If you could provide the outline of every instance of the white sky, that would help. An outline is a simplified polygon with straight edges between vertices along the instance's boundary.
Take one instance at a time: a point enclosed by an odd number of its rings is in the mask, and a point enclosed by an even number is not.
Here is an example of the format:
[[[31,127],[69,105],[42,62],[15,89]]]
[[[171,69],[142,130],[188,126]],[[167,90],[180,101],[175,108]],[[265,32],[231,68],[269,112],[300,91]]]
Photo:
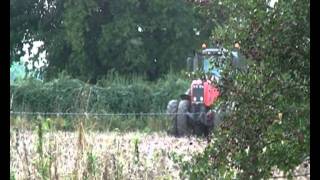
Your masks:
[[[269,6],[273,8],[276,2],[278,2],[278,0],[269,0]]]
[[[28,49],[30,47],[29,44],[24,44],[23,49],[23,50],[25,53],[26,54],[22,57],[21,58],[21,62],[26,63],[24,62],[28,62],[27,68],[30,69],[34,68],[31,60],[28,60],[35,55],[38,51],[38,48],[43,45],[43,42],[41,41],[35,41],[34,43],[33,41],[33,46],[31,50],[31,54],[29,54]],[[39,63],[37,62],[35,62],[35,68],[39,68],[47,64],[46,56],[46,52],[45,51],[39,54]]]

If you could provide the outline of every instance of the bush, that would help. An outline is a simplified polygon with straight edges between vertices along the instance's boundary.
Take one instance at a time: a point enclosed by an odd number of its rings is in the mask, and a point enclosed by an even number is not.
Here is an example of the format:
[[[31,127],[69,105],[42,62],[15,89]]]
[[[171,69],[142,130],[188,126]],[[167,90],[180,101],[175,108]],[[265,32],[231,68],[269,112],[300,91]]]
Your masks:
[[[222,105],[232,102],[235,106],[226,115],[220,127],[214,131],[214,137],[212,142],[203,152],[193,157],[191,161],[181,162],[183,169],[181,175],[191,179],[269,179],[273,177],[275,169],[284,172],[284,176],[289,179],[295,176],[295,167],[302,164],[310,155],[310,35],[309,8],[310,4],[309,0],[295,1],[278,1],[274,8],[269,8],[265,1],[249,1],[243,0],[237,1],[225,0],[222,4],[230,17],[226,25],[214,30],[212,35],[226,44],[231,44],[235,41],[241,41],[241,51],[249,63],[246,70],[239,70],[231,69],[229,64],[224,72],[230,72],[223,75],[225,82],[221,88],[224,93],[220,99]]]
[[[178,98],[181,93],[185,92],[188,87],[189,83],[187,80],[183,80],[177,75],[170,74],[156,82],[143,81],[141,77],[134,76],[133,78],[123,77],[116,75],[107,76],[108,78],[100,80],[96,85],[90,85],[76,79],[64,78],[58,79],[48,82],[43,83],[35,80],[31,80],[15,85],[11,85],[10,90],[12,101],[12,111],[19,111],[44,112],[82,112],[101,113],[108,112],[112,113],[155,112],[164,111],[169,100]]]
[[[17,112],[23,111],[32,112],[77,112],[81,113],[85,112],[92,113],[137,113],[135,116],[92,116],[88,119],[96,120],[100,126],[105,127],[100,129],[107,129],[111,130],[117,128],[121,130],[127,129],[128,130],[139,129],[143,130],[147,127],[152,130],[158,130],[165,127],[160,122],[167,119],[165,115],[160,117],[156,116],[150,117],[139,117],[139,113],[158,112],[164,112],[167,104],[170,99],[177,99],[182,92],[183,94],[191,83],[187,80],[183,80],[179,75],[173,74],[167,75],[156,82],[143,81],[143,77],[137,76],[127,77],[121,76],[116,73],[111,73],[105,78],[98,81],[97,85],[90,85],[76,79],[71,79],[68,77],[62,76],[52,81],[43,83],[32,79],[28,80],[16,85],[11,85],[10,90],[12,101],[12,111]],[[86,117],[64,116],[61,118],[57,118],[59,129],[72,130],[73,123],[74,119]]]

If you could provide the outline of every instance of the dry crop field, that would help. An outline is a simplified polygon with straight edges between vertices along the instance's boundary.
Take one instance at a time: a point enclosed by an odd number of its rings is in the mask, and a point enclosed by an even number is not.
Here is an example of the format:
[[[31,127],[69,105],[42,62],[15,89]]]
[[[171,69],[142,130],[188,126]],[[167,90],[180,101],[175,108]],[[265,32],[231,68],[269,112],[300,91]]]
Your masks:
[[[192,153],[201,152],[207,144],[206,140],[194,137],[184,138],[177,138],[169,136],[165,133],[147,133],[149,134],[134,132],[123,133],[115,132],[108,132],[104,133],[79,131],[75,132],[71,132],[55,131],[43,133],[41,154],[39,150],[39,136],[36,131],[24,130],[12,130],[10,140],[10,168],[16,179],[24,179],[28,178],[35,179],[51,178],[54,179],[179,179],[179,168],[170,158],[173,152],[187,155],[186,158],[191,158]]]
[[[207,143],[206,139],[194,137],[176,138],[165,133],[152,133],[130,132],[125,133],[115,132],[103,132],[87,131],[80,125],[77,131],[71,132],[52,130],[40,132],[36,130],[30,130],[11,127],[10,132],[10,163],[11,179],[114,179],[180,179],[179,174],[180,170],[178,165],[173,162],[172,157],[176,154],[184,155],[185,160],[190,159],[193,154],[201,152],[205,149]],[[305,165],[298,167],[296,173],[301,174],[310,172],[309,163],[306,169]],[[306,177],[297,177],[293,179],[309,179],[310,175]],[[275,176],[282,176],[282,173],[275,171]]]

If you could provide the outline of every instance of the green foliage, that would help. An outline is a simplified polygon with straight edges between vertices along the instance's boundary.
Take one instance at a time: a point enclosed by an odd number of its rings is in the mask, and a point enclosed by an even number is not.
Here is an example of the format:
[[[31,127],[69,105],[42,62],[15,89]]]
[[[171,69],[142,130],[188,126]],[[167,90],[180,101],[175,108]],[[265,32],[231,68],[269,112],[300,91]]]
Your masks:
[[[191,54],[192,50],[199,47],[203,40],[208,38],[210,32],[204,24],[206,20],[201,12],[201,8],[194,8],[193,4],[187,3],[183,0],[113,0],[109,1],[103,0],[84,0],[78,1],[72,0],[62,1],[58,0],[48,1],[27,1],[15,0],[10,2],[10,61],[18,60],[22,53],[22,47],[24,43],[30,43],[39,40],[45,42],[39,52],[46,51],[49,66],[46,70],[46,79],[54,79],[58,73],[65,71],[73,77],[94,83],[108,72],[114,70],[128,74],[135,72],[139,74],[149,74],[149,78],[154,79],[167,72],[171,66],[179,70],[186,66],[184,60]],[[201,30],[200,36],[195,35],[194,29]]]
[[[140,116],[139,113],[158,112],[164,112],[167,104],[171,99],[178,99],[180,94],[186,91],[189,85],[189,82],[174,74],[168,75],[152,83],[145,81],[140,76],[124,77],[114,72],[98,82],[96,86],[89,85],[79,80],[73,79],[61,74],[59,78],[52,81],[43,83],[32,79],[11,86],[10,91],[12,99],[12,111],[43,112],[77,112],[81,113],[85,112],[92,113],[137,113],[136,115],[120,116],[90,116],[89,119],[92,123],[87,124],[97,130],[114,130],[116,127],[122,131],[129,131],[138,129],[149,131],[157,131],[166,130],[171,124],[169,119],[165,116]],[[61,115],[60,116],[52,115],[50,123],[58,129],[67,130],[74,130],[76,120],[86,117],[70,116]],[[34,117],[30,116],[25,118],[29,119]]]
[[[139,163],[139,144],[140,142],[138,137],[136,137],[136,139],[135,137],[133,141],[134,147],[134,161],[136,164]]]
[[[24,55],[24,52],[22,51],[23,43],[29,43],[30,41],[37,40],[37,37],[33,36],[33,32],[37,31],[37,22],[40,18],[40,12],[42,9],[40,2],[39,5],[36,0],[27,1],[15,0],[11,0],[10,3],[10,62],[11,64],[14,60],[18,61],[20,57]],[[36,8],[39,11],[35,11]]]
[[[50,169],[51,159],[43,150],[44,146],[43,144],[44,136],[43,138],[44,134],[45,133],[49,130],[50,126],[49,123],[51,122],[46,120],[44,122],[42,118],[38,118],[38,125],[37,132],[38,136],[37,147],[37,152],[39,156],[39,160],[38,158],[35,163],[36,165],[36,167],[42,179],[49,179],[50,175]]]
[[[273,9],[268,6],[265,1],[223,1],[224,8],[231,12],[228,22],[213,31],[213,36],[226,44],[231,44],[235,41],[241,41],[241,52],[250,63],[245,70],[236,70],[227,65],[221,89],[223,93],[220,100],[223,107],[230,103],[234,103],[234,107],[227,113],[221,126],[214,131],[214,139],[204,152],[196,156],[189,162],[179,161],[183,170],[181,175],[193,179],[197,178],[204,179],[212,178],[221,179],[267,179],[271,177],[273,167],[283,171],[289,178],[293,173],[294,168],[305,160],[310,154],[310,96],[310,70],[309,53],[310,45],[309,1],[278,1]]]
[[[96,176],[98,170],[97,163],[98,163],[97,160],[97,156],[92,153],[94,152],[90,151],[88,152],[87,153],[87,165],[86,172],[87,172],[84,177],[84,179],[90,179],[89,177],[93,178],[94,177]]]
[[[144,81],[138,77],[126,78],[115,74],[103,80],[99,81],[97,86],[89,85],[79,80],[61,76],[60,79],[56,79],[52,81],[44,83],[40,81],[30,79],[17,85],[11,85],[10,91],[12,99],[12,111],[52,112],[80,112],[103,113],[107,112],[114,113],[153,112],[164,111],[167,104],[170,99],[177,99],[188,87],[188,81],[183,80],[176,75],[169,75],[155,83],[151,83]]]

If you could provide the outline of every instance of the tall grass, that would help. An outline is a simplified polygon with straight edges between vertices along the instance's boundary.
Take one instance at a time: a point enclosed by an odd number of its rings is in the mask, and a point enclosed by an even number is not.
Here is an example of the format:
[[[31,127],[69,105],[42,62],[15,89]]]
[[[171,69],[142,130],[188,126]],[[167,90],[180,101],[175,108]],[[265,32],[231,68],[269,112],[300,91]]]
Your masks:
[[[59,117],[55,116],[49,117],[40,117],[41,121],[45,121],[50,122],[51,128],[55,130],[68,131],[76,131],[78,126],[79,122],[82,122],[84,127],[86,127],[87,130],[99,132],[109,132],[113,131],[120,132],[129,132],[140,131],[145,133],[158,132],[163,131],[168,132],[172,125],[172,120],[168,116],[164,115],[162,116],[152,116],[148,117],[142,116],[138,117],[132,116],[121,116],[99,117],[92,117],[86,118],[82,117],[65,117],[61,116]],[[10,118],[11,126],[19,129],[38,130],[38,122],[37,118],[32,116],[26,117],[17,116]]]

